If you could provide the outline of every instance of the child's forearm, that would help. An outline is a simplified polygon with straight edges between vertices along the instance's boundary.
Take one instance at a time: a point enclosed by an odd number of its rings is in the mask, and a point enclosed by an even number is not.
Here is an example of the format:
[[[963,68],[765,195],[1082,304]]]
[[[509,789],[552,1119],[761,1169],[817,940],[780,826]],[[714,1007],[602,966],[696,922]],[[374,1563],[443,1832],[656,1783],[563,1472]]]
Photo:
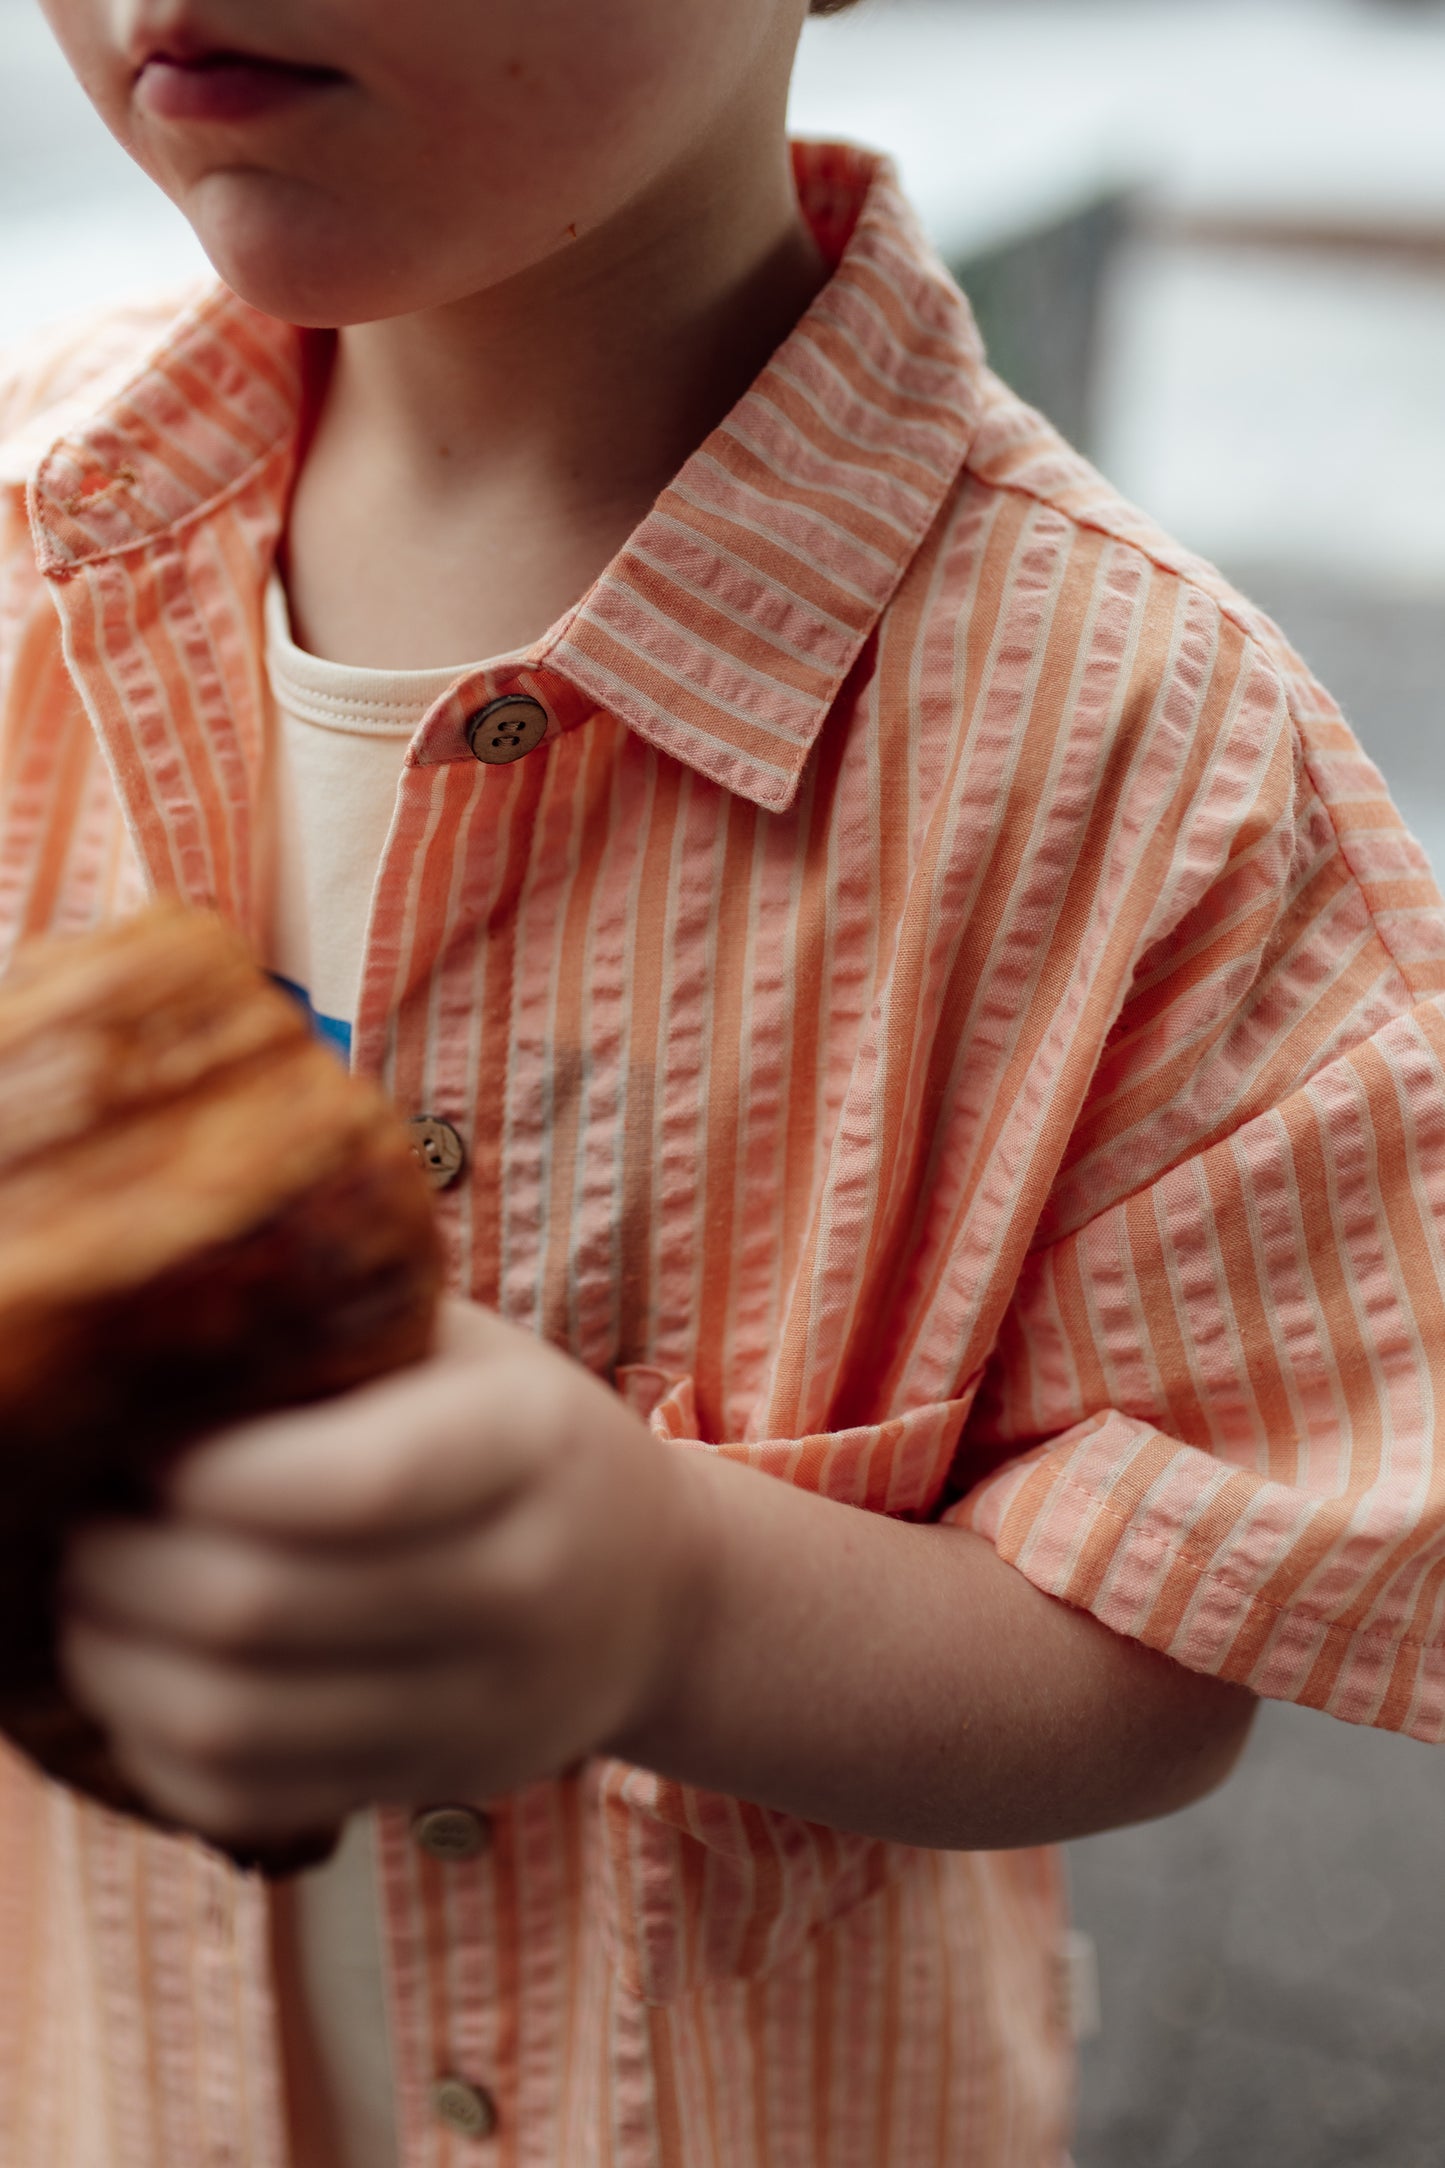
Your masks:
[[[106,1729],[126,1778],[163,1813],[220,1841],[286,1837],[336,1823],[363,1801],[498,1796],[607,1750],[684,1781],[877,1836],[947,1848],[995,1848],[1061,1839],[1183,1806],[1225,1775],[1247,1729],[1252,1697],[1184,1671],[1038,1592],[983,1541],[957,1529],[911,1526],[819,1499],[753,1470],[656,1440],[604,1382],[488,1311],[449,1303],[433,1359],[358,1392],[251,1422],[182,1454],[167,1474],[157,1516],[88,1523],[71,1534],[61,1575],[58,1656],[73,1698]]]
[[[969,1531],[904,1524],[815,1497],[726,1461],[700,1456],[688,1462],[705,1566],[663,1690],[639,1726],[612,1743],[618,1753],[662,1773],[846,1829],[933,1847],[987,1849],[1054,1842],[1172,1811],[1201,1796],[1227,1775],[1244,1743],[1255,1704],[1249,1692],[1190,1672],[1041,1593]]]

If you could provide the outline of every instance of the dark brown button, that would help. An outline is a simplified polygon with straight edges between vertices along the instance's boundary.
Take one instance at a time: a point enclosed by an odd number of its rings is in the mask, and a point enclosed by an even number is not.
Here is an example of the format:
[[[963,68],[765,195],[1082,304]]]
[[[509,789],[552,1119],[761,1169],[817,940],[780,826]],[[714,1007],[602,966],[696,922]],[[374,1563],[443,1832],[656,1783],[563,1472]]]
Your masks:
[[[539,702],[529,696],[513,695],[495,700],[471,716],[466,726],[468,743],[475,758],[488,764],[504,764],[517,759],[534,749],[546,735],[548,724],[547,712]]]
[[[411,1831],[416,1843],[439,1860],[458,1862],[472,1858],[485,1848],[490,1839],[490,1828],[484,1816],[464,1805],[441,1805],[421,1810],[412,1818]]]
[[[486,2091],[454,2076],[447,2076],[434,2081],[431,2090],[431,2104],[438,2119],[461,2134],[478,2138],[490,2136],[497,2127],[497,2113],[494,2103]]]
[[[456,1179],[465,1163],[465,1150],[460,1135],[450,1123],[435,1115],[420,1115],[410,1118],[408,1125],[412,1139],[412,1149],[433,1187],[438,1190],[447,1189]]]

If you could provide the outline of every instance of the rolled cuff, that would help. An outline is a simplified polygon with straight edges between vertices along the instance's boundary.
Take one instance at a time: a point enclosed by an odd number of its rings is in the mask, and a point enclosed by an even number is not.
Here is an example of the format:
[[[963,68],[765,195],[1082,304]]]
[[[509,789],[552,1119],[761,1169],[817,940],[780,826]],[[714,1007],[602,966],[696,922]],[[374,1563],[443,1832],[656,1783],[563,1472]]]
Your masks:
[[[1318,1708],[1346,1721],[1398,1731],[1432,1743],[1445,1739],[1445,1567],[1415,1502],[1388,1488],[1355,1498],[1321,1497],[1225,1463],[1130,1416],[1108,1409],[999,1469],[942,1517],[979,1533],[1043,1592],[1088,1611],[1113,1630],[1157,1649],[1190,1668],[1248,1686],[1263,1696]]]

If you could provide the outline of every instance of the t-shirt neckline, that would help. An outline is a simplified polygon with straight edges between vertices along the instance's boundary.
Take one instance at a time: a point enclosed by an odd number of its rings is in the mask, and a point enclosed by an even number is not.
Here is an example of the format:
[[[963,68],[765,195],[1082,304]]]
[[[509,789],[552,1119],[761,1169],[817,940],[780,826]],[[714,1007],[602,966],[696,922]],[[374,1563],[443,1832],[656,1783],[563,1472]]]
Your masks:
[[[410,738],[424,714],[459,680],[522,661],[522,651],[474,662],[410,670],[392,670],[338,663],[303,650],[293,638],[287,594],[279,571],[273,570],[265,594],[266,667],[273,697],[294,719],[354,735]]]

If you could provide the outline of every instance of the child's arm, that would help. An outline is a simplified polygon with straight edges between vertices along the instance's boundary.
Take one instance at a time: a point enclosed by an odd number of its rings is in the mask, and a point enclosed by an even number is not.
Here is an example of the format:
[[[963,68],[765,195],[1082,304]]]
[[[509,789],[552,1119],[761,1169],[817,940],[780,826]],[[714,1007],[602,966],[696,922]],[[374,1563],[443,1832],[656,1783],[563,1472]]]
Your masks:
[[[453,1305],[441,1359],[322,1409],[268,1420],[194,1452],[175,1472],[169,1521],[93,1528],[70,1547],[63,1654],[74,1692],[111,1728],[118,1760],[161,1808],[221,1838],[270,1836],[333,1819],[366,1801],[491,1796],[598,1751],[832,1825],[926,1845],[991,1848],[1058,1840],[1181,1807],[1227,1774],[1247,1732],[1253,1697],[1180,1668],[1042,1594],[968,1531],[903,1524],[826,1501],[739,1465],[660,1444],[610,1392],[561,1356],[474,1308]]]
[[[822,1499],[723,1460],[697,1458],[687,1466],[706,1518],[705,1600],[672,1686],[614,1746],[626,1757],[680,1779],[775,1806],[836,1827],[922,1845],[974,1850],[1057,1842],[1183,1808],[1225,1779],[1243,1747],[1257,1701],[1248,1691],[1191,1672],[1040,1592],[968,1529],[909,1525]]]

